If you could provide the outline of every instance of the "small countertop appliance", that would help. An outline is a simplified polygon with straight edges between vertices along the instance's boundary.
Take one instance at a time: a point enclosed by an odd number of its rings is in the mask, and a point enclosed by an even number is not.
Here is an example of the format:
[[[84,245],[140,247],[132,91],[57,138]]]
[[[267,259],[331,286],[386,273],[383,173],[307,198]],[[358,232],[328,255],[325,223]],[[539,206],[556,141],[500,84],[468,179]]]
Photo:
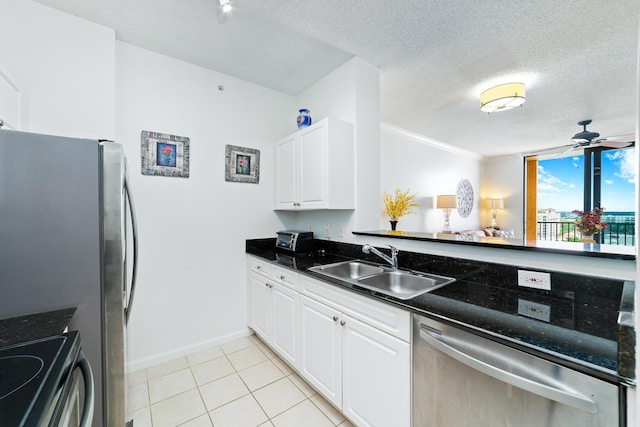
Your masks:
[[[312,251],[314,242],[313,239],[313,232],[305,231],[287,230],[277,231],[276,248],[296,253],[307,252]]]

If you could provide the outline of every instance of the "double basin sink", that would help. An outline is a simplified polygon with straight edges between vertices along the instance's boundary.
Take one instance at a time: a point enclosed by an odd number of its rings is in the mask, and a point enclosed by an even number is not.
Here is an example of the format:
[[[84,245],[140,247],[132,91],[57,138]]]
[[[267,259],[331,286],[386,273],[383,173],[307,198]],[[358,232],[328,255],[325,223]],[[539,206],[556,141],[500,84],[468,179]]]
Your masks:
[[[426,273],[404,270],[400,270],[384,266],[376,265],[358,260],[353,260],[308,268],[309,270],[325,276],[340,280],[371,290],[400,299],[410,299],[427,292],[437,289],[456,280],[452,278]]]

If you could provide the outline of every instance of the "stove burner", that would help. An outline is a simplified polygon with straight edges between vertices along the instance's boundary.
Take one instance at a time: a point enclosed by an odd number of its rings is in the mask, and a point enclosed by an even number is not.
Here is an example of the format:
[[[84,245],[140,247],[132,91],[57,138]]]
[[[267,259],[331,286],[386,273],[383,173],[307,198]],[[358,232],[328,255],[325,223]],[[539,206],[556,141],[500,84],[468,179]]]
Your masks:
[[[0,357],[0,400],[1,400],[19,390],[35,378],[42,370],[44,366],[44,361],[39,357],[28,355],[15,355],[17,356]]]

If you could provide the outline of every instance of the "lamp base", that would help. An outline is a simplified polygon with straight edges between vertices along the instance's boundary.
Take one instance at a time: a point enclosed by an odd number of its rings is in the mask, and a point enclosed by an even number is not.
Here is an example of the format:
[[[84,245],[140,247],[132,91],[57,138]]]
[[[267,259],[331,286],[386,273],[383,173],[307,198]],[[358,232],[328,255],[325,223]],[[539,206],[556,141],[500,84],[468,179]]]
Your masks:
[[[496,214],[495,210],[496,209],[492,210],[492,218],[490,223],[490,227],[494,228],[498,228],[496,218]]]
[[[451,233],[450,222],[450,217],[451,209],[449,208],[445,208],[444,210],[443,208],[444,218],[444,224],[441,233],[449,234]]]

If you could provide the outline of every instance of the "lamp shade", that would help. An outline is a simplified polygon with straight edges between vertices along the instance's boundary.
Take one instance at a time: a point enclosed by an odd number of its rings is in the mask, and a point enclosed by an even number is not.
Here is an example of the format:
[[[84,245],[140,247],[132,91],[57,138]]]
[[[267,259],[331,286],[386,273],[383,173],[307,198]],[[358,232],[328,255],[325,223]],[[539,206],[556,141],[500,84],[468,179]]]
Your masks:
[[[489,113],[506,110],[520,106],[525,102],[525,87],[524,83],[514,82],[498,85],[488,89],[481,93],[480,99],[481,111]]]
[[[494,209],[504,209],[504,200],[502,199],[489,199],[489,208]]]
[[[439,195],[437,196],[437,200],[436,207],[439,209],[454,209],[458,207],[457,202],[457,196],[455,195]]]

